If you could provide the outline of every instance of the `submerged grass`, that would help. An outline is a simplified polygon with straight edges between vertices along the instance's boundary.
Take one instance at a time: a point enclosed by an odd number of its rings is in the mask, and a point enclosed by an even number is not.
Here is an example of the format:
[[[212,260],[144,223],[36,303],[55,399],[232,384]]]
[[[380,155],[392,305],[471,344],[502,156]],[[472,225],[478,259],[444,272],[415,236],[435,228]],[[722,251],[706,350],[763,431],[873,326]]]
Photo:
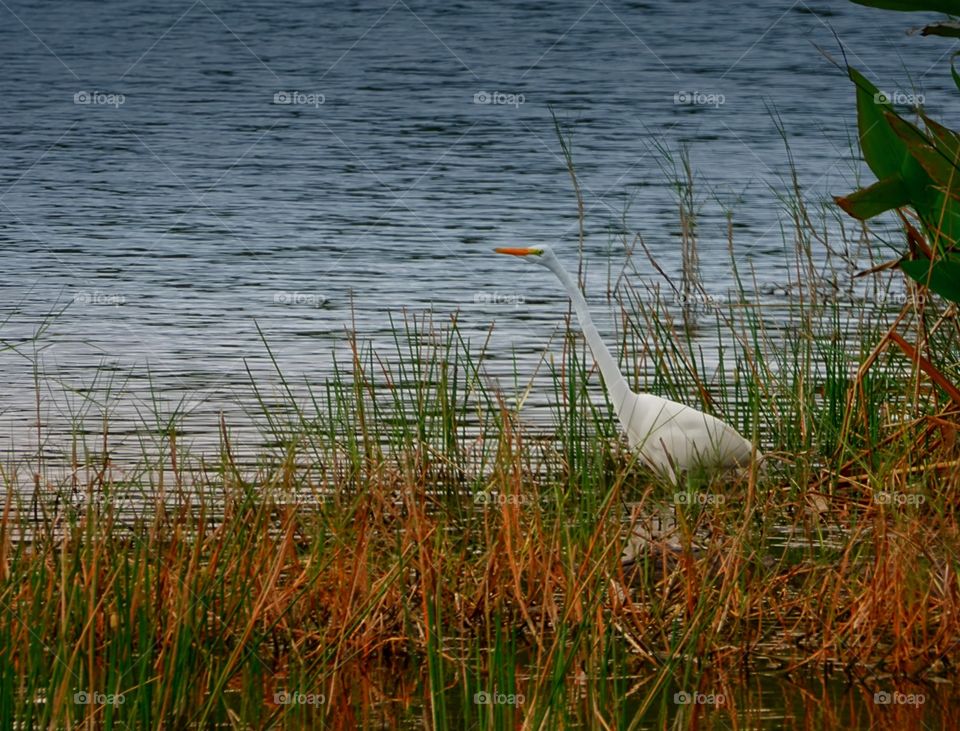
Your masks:
[[[876,306],[877,295],[841,299],[811,267],[810,246],[798,243],[797,280],[774,322],[759,308],[746,272],[736,271],[735,297],[712,303],[694,278],[684,278],[681,301],[620,283],[612,292],[621,310],[617,336],[622,364],[633,385],[720,415],[757,441],[769,458],[765,469],[725,479],[692,476],[678,493],[641,468],[620,439],[580,338],[568,332],[560,359],[544,366],[551,388],[552,426],[544,431],[524,419],[522,382],[514,395],[493,386],[484,366],[486,345],[467,342],[457,324],[410,315],[394,324],[394,350],[378,351],[355,338],[335,377],[303,396],[278,370],[280,391],[253,388],[271,448],[242,461],[224,420],[217,454],[190,455],[179,442],[182,414],[154,419],[140,465],[111,465],[108,410],[100,434],[76,433],[70,475],[53,479],[36,459],[4,466],[0,556],[0,728],[381,727],[413,718],[432,728],[741,726],[898,728],[948,722],[960,647],[957,490],[960,486],[959,405],[929,373],[960,381],[957,313],[911,296],[899,312]],[[757,699],[786,692],[777,716],[764,717]],[[917,346],[925,363],[898,346],[897,337]],[[709,354],[701,346],[708,330],[719,347]],[[873,693],[899,693],[889,705]],[[706,299],[690,310],[696,287]]]

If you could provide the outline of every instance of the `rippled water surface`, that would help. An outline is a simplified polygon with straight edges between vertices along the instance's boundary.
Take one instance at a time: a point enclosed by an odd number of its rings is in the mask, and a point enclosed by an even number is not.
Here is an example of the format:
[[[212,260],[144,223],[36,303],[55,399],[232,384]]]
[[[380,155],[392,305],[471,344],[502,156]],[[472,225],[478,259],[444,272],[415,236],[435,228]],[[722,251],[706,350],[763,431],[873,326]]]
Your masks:
[[[377,342],[390,342],[387,315],[432,308],[440,321],[457,310],[463,332],[479,339],[496,320],[489,350],[492,364],[513,352],[530,365],[550,346],[567,306],[550,275],[489,253],[497,245],[551,242],[571,266],[576,266],[577,208],[549,112],[568,126],[586,205],[586,246],[594,292],[621,266],[622,249],[612,235],[624,226],[640,232],[667,272],[679,269],[679,225],[662,151],[689,144],[700,187],[700,259],[706,289],[724,288],[730,279],[723,209],[733,209],[737,258],[753,267],[762,283],[782,282],[795,257],[780,228],[787,158],[773,115],[787,129],[799,174],[812,200],[851,189],[857,165],[849,151],[854,119],[851,87],[815,47],[839,57],[834,30],[848,47],[848,58],[888,91],[920,92],[934,116],[956,111],[941,40],[905,36],[906,18],[839,2],[572,2],[495,4],[430,2],[338,3],[43,3],[12,0],[0,9],[0,221],[2,338],[18,349],[0,352],[0,447],[30,445],[35,424],[35,364],[40,369],[42,422],[54,433],[69,421],[69,400],[110,387],[132,399],[115,413],[120,425],[155,396],[175,402],[186,395],[208,428],[249,380],[276,381],[258,326],[288,378],[321,384],[349,328]],[[24,341],[47,323],[36,346]]]

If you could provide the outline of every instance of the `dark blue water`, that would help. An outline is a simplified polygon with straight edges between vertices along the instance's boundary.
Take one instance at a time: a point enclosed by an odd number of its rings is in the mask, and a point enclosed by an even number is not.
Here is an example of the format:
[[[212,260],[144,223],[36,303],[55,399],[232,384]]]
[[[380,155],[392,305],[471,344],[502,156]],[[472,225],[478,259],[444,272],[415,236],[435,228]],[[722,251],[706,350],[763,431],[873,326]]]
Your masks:
[[[272,367],[256,330],[258,323],[290,379],[322,382],[349,328],[376,340],[387,336],[387,313],[431,308],[442,316],[458,310],[464,332],[479,334],[497,320],[490,352],[540,356],[567,308],[547,274],[490,253],[493,246],[549,242],[575,267],[578,211],[551,117],[551,109],[569,134],[586,205],[586,243],[594,289],[602,288],[612,251],[615,272],[621,265],[620,230],[639,231],[666,271],[679,269],[679,228],[666,151],[688,145],[697,174],[702,268],[706,289],[730,282],[724,212],[733,209],[738,258],[754,267],[761,281],[780,282],[795,261],[793,243],[784,240],[778,194],[784,193],[789,162],[774,117],[786,128],[800,177],[811,202],[851,189],[856,171],[852,87],[814,46],[840,57],[834,31],[844,40],[850,60],[885,90],[921,94],[934,117],[958,111],[947,67],[948,40],[905,36],[911,18],[839,2],[583,2],[449,3],[445,2],[269,3],[23,2],[0,4],[0,338],[18,347],[0,352],[0,448],[32,443],[35,363],[43,371],[42,420],[54,432],[90,392],[105,397],[105,374],[113,374],[112,390],[148,407],[147,387],[175,401],[186,395],[197,410],[211,416],[228,405],[249,376],[271,380]],[[24,341],[55,312],[37,345]]]

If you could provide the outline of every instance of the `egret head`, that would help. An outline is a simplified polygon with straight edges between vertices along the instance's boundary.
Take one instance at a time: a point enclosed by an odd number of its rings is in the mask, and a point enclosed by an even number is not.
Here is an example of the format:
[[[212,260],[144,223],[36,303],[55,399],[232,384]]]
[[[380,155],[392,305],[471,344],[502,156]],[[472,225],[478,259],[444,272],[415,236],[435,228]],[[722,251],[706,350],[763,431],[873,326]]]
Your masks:
[[[552,250],[546,245],[534,247],[501,247],[494,250],[497,253],[521,257],[538,264],[545,265],[548,260],[553,257]]]

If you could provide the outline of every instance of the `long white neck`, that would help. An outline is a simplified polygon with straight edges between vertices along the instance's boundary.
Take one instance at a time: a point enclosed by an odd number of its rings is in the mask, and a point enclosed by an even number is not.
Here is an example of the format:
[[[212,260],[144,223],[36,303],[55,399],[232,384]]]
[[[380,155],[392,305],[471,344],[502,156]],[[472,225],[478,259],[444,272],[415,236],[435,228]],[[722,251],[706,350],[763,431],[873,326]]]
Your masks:
[[[546,255],[541,262],[557,276],[570,298],[585,338],[600,369],[610,399],[614,407],[618,411],[623,400],[629,392],[629,387],[613,356],[604,343],[594,324],[586,301],[573,279],[554,256]]]

